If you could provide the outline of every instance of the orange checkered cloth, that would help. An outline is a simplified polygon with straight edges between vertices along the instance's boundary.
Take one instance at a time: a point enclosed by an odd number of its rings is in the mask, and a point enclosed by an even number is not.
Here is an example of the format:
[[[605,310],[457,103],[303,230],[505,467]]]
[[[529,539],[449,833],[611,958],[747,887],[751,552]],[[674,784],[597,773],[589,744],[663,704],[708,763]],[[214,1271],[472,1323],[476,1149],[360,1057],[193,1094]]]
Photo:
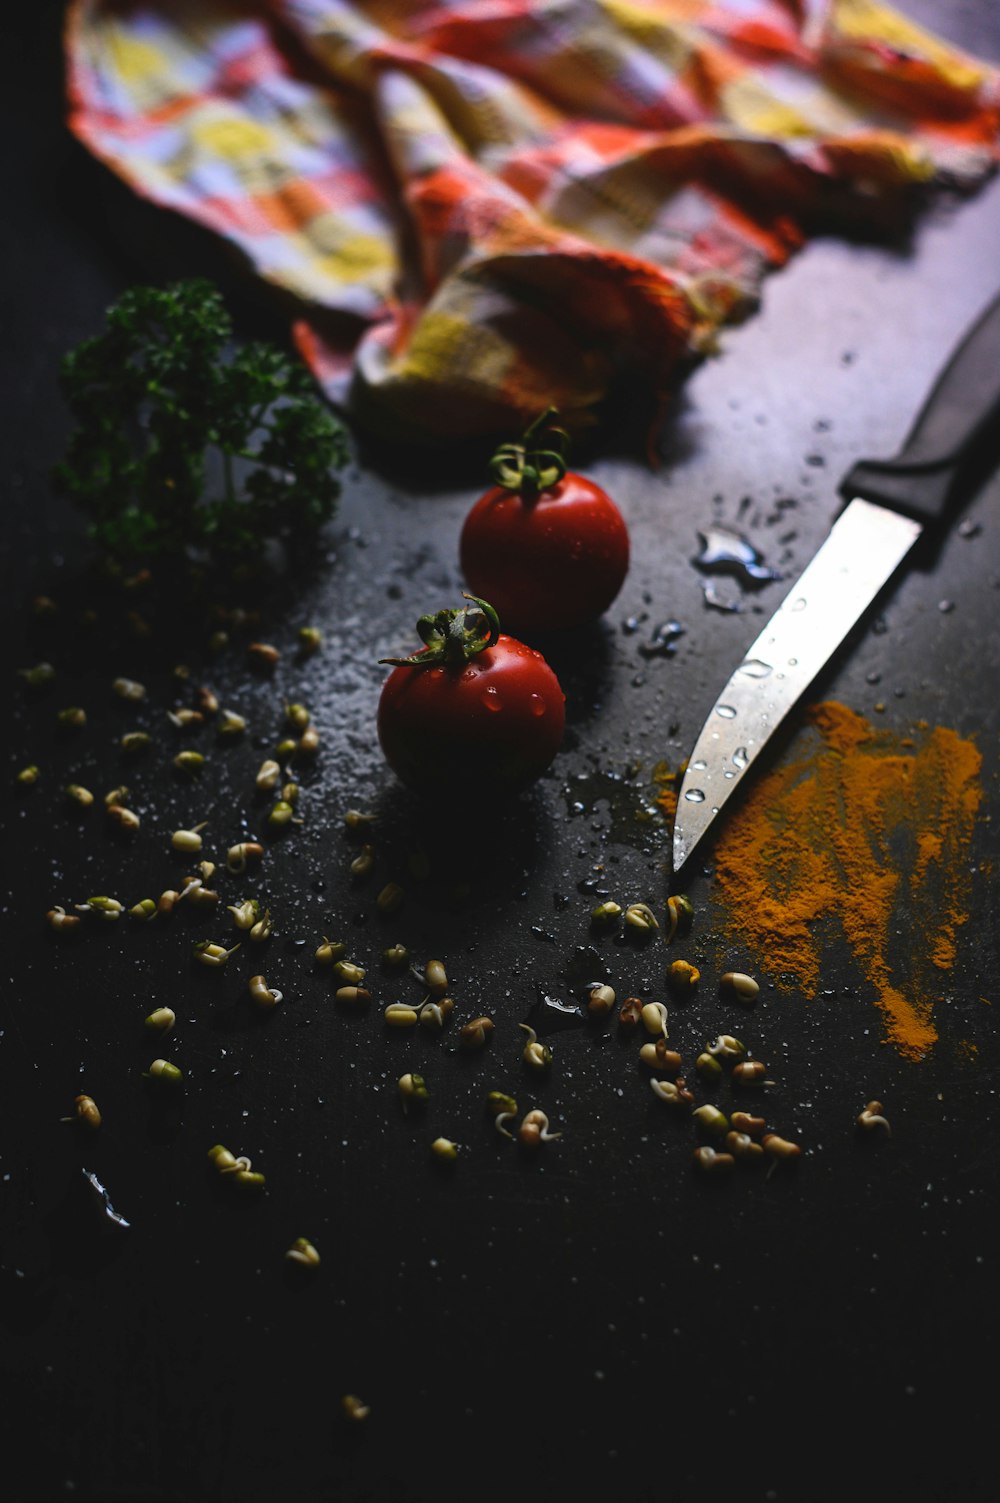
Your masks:
[[[428,440],[508,433],[551,403],[570,427],[585,425],[617,382],[633,382],[657,404],[691,356],[711,348],[718,328],[753,307],[763,277],[814,232],[879,225],[938,184],[974,185],[996,167],[1000,129],[1000,75],[870,0],[326,0],[74,0],[66,29],[70,126],[91,151],[143,195],[210,228],[238,246],[260,276],[296,299],[295,340],[330,399],[385,435]]]

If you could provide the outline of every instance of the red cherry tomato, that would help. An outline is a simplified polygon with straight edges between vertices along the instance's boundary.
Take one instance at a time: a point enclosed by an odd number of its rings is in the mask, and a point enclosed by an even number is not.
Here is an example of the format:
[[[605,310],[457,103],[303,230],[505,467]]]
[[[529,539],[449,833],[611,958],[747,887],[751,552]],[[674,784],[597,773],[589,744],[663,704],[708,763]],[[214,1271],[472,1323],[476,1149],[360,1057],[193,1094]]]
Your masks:
[[[581,626],[604,613],[619,593],[629,567],[629,534],[619,508],[600,486],[578,474],[566,471],[564,453],[568,438],[548,421],[555,414],[552,408],[528,430],[521,445],[505,445],[496,453],[491,470],[499,482],[474,505],[465,520],[460,539],[460,563],[470,591],[489,600],[506,626],[525,635]]]
[[[528,786],[549,766],[561,745],[565,720],[565,698],[555,674],[538,651],[499,631],[495,613],[489,611],[489,635],[476,637],[467,657],[447,651],[459,635],[447,625],[455,617],[473,617],[473,611],[450,611],[422,619],[422,623],[441,623],[437,637],[431,627],[420,632],[428,646],[409,659],[383,659],[396,664],[381,690],[377,719],[378,735],[385,757],[402,782],[415,791],[450,799],[473,792],[483,798],[514,793]]]

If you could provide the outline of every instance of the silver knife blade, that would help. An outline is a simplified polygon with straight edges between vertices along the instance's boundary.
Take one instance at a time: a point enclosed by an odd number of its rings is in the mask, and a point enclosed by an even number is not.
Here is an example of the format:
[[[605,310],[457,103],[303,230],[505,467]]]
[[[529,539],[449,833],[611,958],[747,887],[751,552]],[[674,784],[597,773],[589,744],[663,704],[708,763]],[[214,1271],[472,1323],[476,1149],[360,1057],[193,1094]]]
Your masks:
[[[747,653],[717,701],[696,744],[680,788],[674,831],[674,870],[678,873],[718,814],[748,774],[770,736],[896,570],[924,530],[932,535],[943,530],[957,503],[983,475],[980,467],[985,460],[994,469],[1000,456],[1000,297],[998,293],[959,341],[934,384],[899,453],[890,459],[859,460],[843,479],[838,490],[848,503],[821,549]]]
[[[731,676],[710,713],[693,750],[680,787],[673,834],[673,862],[675,873],[684,865],[717,815],[738,788],[768,739],[895,572],[922,532],[919,521],[857,497],[843,510],[820,549]]]

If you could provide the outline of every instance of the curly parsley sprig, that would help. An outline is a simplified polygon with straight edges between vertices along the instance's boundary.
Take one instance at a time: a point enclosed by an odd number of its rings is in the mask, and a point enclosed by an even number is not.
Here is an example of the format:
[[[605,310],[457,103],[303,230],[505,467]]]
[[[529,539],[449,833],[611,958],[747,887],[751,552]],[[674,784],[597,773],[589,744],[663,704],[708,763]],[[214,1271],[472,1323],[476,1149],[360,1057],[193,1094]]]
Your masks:
[[[122,561],[200,553],[215,556],[248,554],[270,538],[290,539],[316,530],[333,515],[341,486],[332,471],[343,467],[348,457],[345,429],[319,397],[308,373],[276,347],[256,341],[227,356],[233,328],[219,291],[208,281],[193,278],[164,288],[136,287],[126,291],[108,312],[106,331],[66,354],[60,367],[61,386],[76,425],[55,476],[57,484],[91,516],[91,536],[110,557]]]

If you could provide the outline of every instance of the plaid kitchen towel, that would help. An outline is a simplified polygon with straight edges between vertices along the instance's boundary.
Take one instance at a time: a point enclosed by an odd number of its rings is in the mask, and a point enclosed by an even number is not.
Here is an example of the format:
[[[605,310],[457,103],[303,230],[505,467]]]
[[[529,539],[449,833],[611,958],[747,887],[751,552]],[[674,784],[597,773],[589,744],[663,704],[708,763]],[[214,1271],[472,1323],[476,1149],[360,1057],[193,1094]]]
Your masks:
[[[329,397],[386,434],[423,438],[504,434],[552,402],[569,426],[585,424],[616,381],[629,380],[656,397],[665,394],[683,361],[711,347],[718,327],[752,307],[765,271],[782,263],[811,231],[878,227],[908,208],[926,184],[974,185],[996,166],[1000,125],[1000,75],[870,0],[356,0],[74,0],[66,30],[70,126],[91,151],[141,193],[227,237],[263,277],[296,299],[295,338]]]

